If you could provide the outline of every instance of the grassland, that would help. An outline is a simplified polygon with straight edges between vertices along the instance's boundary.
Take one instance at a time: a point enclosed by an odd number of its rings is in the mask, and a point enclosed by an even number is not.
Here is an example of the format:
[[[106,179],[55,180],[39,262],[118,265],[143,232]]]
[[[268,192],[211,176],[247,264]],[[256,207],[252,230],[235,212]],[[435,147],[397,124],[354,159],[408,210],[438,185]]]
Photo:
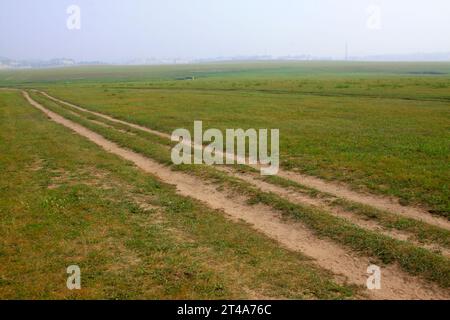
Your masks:
[[[227,186],[242,194],[248,194],[250,203],[255,205],[259,203],[270,206],[281,212],[286,216],[300,221],[320,235],[335,241],[358,252],[372,256],[382,263],[398,263],[408,272],[421,275],[446,287],[450,286],[450,265],[447,258],[412,245],[383,236],[377,233],[367,231],[339,218],[335,218],[324,211],[302,205],[296,205],[271,193],[263,192],[249,185],[231,178],[224,174],[203,166],[173,166],[170,159],[170,149],[166,147],[168,141],[160,140],[156,144],[154,138],[145,133],[133,131],[136,136],[124,135],[126,128],[108,122],[109,127],[105,127],[99,124],[104,122],[101,118],[85,114],[86,118],[81,118],[67,110],[60,105],[45,99],[34,93],[32,97],[53,111],[98,133],[121,146],[135,151],[168,166],[200,176],[221,187]],[[439,230],[438,234],[448,241],[449,233]],[[93,124],[91,120],[99,121]]]
[[[360,298],[359,288],[336,284],[336,276],[299,254],[282,248],[277,243],[248,225],[229,221],[223,214],[194,199],[181,196],[171,187],[55,124],[49,123],[43,115],[31,108],[17,92],[0,91],[2,167],[1,191],[7,196],[0,203],[2,242],[0,249],[0,296],[44,298],[240,298],[256,297],[285,298]],[[282,169],[345,184],[358,192],[398,198],[403,206],[412,205],[425,209],[448,222],[450,211],[449,193],[450,163],[450,64],[444,63],[267,63],[226,63],[218,65],[138,67],[106,67],[11,71],[0,71],[0,86],[43,90],[54,96],[94,111],[170,134],[176,128],[191,128],[194,120],[202,120],[205,128],[280,128]],[[230,190],[248,198],[248,206],[261,205],[281,213],[289,223],[300,223],[312,231],[317,239],[324,239],[378,264],[399,266],[406,273],[448,289],[450,266],[445,250],[449,247],[449,231],[445,228],[334,196],[279,177],[258,178],[268,183],[324,203],[327,207],[294,202],[281,194],[273,193],[214,168],[202,166],[172,166],[169,154],[171,141],[55,102],[31,90],[30,96],[46,108],[116,143],[178,171],[197,177],[221,190]],[[74,261],[83,265],[88,274],[88,291],[69,293],[65,289],[65,266]],[[331,214],[331,207],[350,216],[350,220]],[[249,168],[233,167],[237,173],[253,174]],[[189,82],[176,79],[195,76]],[[31,283],[34,278],[38,279],[36,287]]]
[[[281,132],[282,167],[331,180],[344,181],[356,189],[397,197],[404,203],[424,206],[431,212],[449,217],[450,208],[449,196],[450,166],[450,88],[449,63],[419,64],[308,63],[277,64],[236,64],[140,68],[134,67],[83,69],[25,72],[11,75],[6,73],[0,79],[31,81],[22,85],[44,89],[54,95],[85,107],[168,133],[177,128],[191,128],[194,120],[203,120],[205,128],[279,128]],[[197,74],[196,81],[176,81],[175,77]],[[68,84],[63,79],[72,79]],[[122,82],[127,76],[130,81]]]
[[[279,248],[275,242],[253,231],[246,225],[229,222],[220,212],[215,212],[199,203],[176,195],[174,189],[139,171],[125,162],[100,150],[93,144],[48,121],[45,116],[30,107],[18,93],[1,93],[0,108],[1,168],[0,233],[0,294],[2,298],[48,299],[125,298],[149,299],[166,298],[245,298],[262,296],[276,298],[350,298],[354,293],[353,289],[335,284],[328,273],[315,267],[302,255]],[[65,268],[73,263],[81,266],[84,291],[74,293],[67,289]]]

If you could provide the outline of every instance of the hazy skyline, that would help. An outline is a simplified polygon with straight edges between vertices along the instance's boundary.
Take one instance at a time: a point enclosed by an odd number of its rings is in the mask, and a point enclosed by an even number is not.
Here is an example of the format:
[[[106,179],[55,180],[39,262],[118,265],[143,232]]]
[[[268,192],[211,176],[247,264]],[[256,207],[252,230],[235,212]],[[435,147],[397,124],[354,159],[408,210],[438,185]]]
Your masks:
[[[9,57],[15,59],[47,59],[63,57],[86,61],[95,60],[110,62],[123,62],[131,59],[154,58],[198,59],[216,57],[264,55],[282,56],[307,54],[326,57],[341,58],[345,56],[345,43],[349,45],[349,55],[353,56],[431,52],[450,52],[450,2],[446,0],[371,0],[316,0],[312,1],[278,0],[230,0],[226,1],[206,0],[184,1],[180,0],[156,1],[134,0],[125,1],[113,0],[48,0],[44,1],[22,0],[2,0],[0,4],[0,57]],[[74,4],[81,9],[81,29],[67,29],[67,7]]]

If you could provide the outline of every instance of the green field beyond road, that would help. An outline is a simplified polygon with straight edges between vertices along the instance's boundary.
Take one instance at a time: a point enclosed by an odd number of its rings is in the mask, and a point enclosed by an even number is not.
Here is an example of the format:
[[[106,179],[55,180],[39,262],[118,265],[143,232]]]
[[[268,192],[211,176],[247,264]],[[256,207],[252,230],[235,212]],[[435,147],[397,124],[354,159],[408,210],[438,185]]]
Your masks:
[[[374,63],[352,62],[254,62],[172,66],[112,67],[103,66],[40,70],[0,71],[0,85],[42,89],[53,95],[84,107],[168,133],[177,128],[192,128],[194,120],[201,120],[206,128],[280,128],[281,162],[284,168],[331,180],[344,181],[355,189],[399,198],[405,204],[422,206],[433,213],[449,217],[450,145],[450,63]]]

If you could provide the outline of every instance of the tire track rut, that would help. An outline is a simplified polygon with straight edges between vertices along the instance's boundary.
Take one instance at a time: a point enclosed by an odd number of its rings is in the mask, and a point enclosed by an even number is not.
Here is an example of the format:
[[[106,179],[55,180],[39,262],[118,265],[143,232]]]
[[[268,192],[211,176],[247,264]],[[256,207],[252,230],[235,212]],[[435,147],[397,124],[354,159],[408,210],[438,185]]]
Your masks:
[[[380,210],[400,215],[420,221],[448,230],[450,230],[450,220],[433,215],[421,208],[409,206],[404,206],[399,203],[398,199],[371,194],[361,193],[353,190],[343,183],[330,182],[316,177],[306,175],[291,171],[280,169],[278,175],[283,178],[290,180],[308,187],[316,189],[322,192],[329,193],[341,198],[356,202],[376,208]],[[54,97],[43,91],[33,90],[56,102],[63,104],[81,111],[89,113],[103,118],[113,122],[128,126],[132,128],[156,135],[163,138],[170,139],[170,135],[139,125],[125,121],[97,112],[89,110],[79,106]],[[226,157],[234,157],[234,156],[218,152]],[[259,170],[260,166],[248,165]],[[203,148],[203,146],[194,145],[194,148]]]
[[[242,196],[219,191],[212,184],[206,184],[200,179],[184,173],[174,171],[140,154],[121,147],[98,134],[47,109],[32,99],[27,92],[23,91],[24,97],[30,104],[44,113],[53,121],[66,127],[96,144],[108,152],[116,155],[135,164],[138,168],[155,176],[164,182],[175,185],[179,194],[199,200],[214,209],[222,210],[227,216],[236,221],[242,220],[251,225],[256,230],[275,240],[288,250],[299,251],[315,260],[316,264],[334,273],[338,281],[364,287],[367,279],[366,269],[371,263],[371,258],[359,256],[349,250],[343,248],[331,241],[319,238],[311,231],[299,223],[283,221],[281,213],[263,205],[250,206],[246,203],[247,199]],[[412,276],[404,272],[397,265],[390,265],[382,268],[382,290],[362,290],[365,296],[372,299],[449,299],[449,292],[420,278]]]

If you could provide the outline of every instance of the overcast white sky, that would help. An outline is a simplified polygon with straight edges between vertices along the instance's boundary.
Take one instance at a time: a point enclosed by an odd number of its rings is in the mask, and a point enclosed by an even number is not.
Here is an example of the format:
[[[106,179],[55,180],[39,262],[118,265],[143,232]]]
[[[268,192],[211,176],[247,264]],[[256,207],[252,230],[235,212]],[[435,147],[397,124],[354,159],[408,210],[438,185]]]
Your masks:
[[[349,44],[350,55],[365,55],[431,52],[450,52],[450,0],[219,0],[39,0],[0,0],[0,56],[16,59],[48,59],[56,57],[65,57],[80,60],[100,60],[110,62],[119,62],[137,58],[204,58],[221,56],[256,55],[288,55],[311,54],[317,56],[344,57],[345,43]],[[66,25],[68,15],[66,11],[69,5],[78,5],[81,10],[81,30],[69,30]],[[377,19],[377,6],[380,14]]]

